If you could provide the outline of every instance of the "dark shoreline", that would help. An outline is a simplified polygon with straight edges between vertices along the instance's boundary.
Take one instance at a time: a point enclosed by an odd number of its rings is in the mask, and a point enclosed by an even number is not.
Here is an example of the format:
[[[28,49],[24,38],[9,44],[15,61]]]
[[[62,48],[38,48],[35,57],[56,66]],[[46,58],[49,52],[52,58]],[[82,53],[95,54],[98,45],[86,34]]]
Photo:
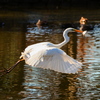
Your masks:
[[[100,1],[98,0],[93,1],[87,0],[89,1],[85,0],[83,1],[77,0],[4,0],[0,1],[0,9],[13,8],[21,8],[26,9],[24,8],[31,9],[66,9],[70,8],[68,9],[74,8],[81,9],[79,8],[86,9],[100,9]]]

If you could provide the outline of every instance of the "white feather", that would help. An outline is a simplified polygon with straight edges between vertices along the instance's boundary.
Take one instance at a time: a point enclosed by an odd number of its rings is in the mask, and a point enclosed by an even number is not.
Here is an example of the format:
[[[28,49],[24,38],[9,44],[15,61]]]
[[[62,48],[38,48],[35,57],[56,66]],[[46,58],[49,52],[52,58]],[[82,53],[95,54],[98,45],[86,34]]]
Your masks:
[[[36,67],[47,69],[49,69],[64,73],[75,73],[77,72],[80,67],[81,69],[81,63],[75,60],[69,56],[63,51],[60,49],[53,47],[49,47],[45,45],[41,47],[41,42],[40,45],[39,44],[37,45],[32,45],[27,48],[29,52],[27,52],[27,50],[22,54],[24,54],[23,58],[25,59],[26,64]]]

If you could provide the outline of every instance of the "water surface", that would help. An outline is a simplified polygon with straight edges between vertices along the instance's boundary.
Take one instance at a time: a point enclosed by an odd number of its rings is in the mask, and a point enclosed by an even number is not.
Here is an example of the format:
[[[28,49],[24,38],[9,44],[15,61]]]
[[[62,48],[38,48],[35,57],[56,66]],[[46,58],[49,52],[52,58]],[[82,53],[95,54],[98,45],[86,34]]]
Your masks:
[[[72,9],[68,10],[58,10],[60,11],[54,10],[29,10],[13,11],[15,10],[9,11],[3,10],[0,15],[1,21],[5,23],[5,26],[0,27],[0,69],[8,68],[14,64],[19,58],[20,54],[24,49],[26,47],[29,45],[40,42],[45,41],[49,41],[55,43],[59,43],[63,41],[62,31],[63,33],[64,28],[60,28],[62,24],[67,22],[78,22],[81,16],[87,16],[90,20],[90,22],[93,22],[95,26],[93,30],[88,32],[84,38],[81,34],[71,33],[69,34],[70,38],[70,42],[62,48],[67,54],[74,58],[83,63],[82,70],[82,71],[77,74],[64,74],[60,73],[50,70],[46,70],[38,68],[35,68],[27,65],[23,62],[18,65],[12,72],[7,75],[6,75],[0,79],[0,100],[99,100],[100,96],[100,42],[100,29],[99,20],[100,16],[99,11],[93,10],[94,11],[84,10],[79,10]],[[36,23],[38,19],[46,20],[52,24],[46,26],[40,27],[38,27],[34,24]]]

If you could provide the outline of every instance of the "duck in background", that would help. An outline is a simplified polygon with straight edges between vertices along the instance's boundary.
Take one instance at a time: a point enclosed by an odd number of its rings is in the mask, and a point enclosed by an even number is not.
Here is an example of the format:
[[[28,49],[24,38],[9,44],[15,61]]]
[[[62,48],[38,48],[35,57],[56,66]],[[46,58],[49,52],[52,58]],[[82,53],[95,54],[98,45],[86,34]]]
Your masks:
[[[46,26],[49,25],[47,21],[42,21],[39,19],[36,24],[36,25],[38,28],[42,28],[42,26]]]
[[[66,29],[64,28],[74,27],[72,28],[77,28],[83,31],[88,30],[86,31],[93,30],[94,26],[93,24],[89,24],[88,21],[88,19],[84,17],[81,17],[78,23],[76,22],[70,22],[61,24],[60,27]],[[42,21],[39,19],[36,24],[37,27],[40,28],[43,26],[48,26],[49,24],[49,26],[53,24],[53,23],[48,22],[46,21]]]
[[[42,21],[39,19],[36,24],[36,26],[40,26],[47,25],[49,24],[45,21]]]
[[[83,17],[81,17],[80,21],[79,19],[80,26],[80,30],[84,31],[87,30],[93,30],[93,28],[94,28],[92,24],[88,24],[88,19]]]

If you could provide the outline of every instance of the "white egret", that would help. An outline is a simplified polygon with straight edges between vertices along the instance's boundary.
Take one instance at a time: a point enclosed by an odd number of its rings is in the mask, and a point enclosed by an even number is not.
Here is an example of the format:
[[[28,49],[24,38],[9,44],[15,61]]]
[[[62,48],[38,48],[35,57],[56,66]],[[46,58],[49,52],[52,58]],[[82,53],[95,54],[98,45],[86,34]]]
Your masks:
[[[48,42],[43,42],[31,45],[26,48],[24,52],[23,51],[20,57],[21,59],[25,60],[25,63],[31,66],[36,67],[47,69],[50,69],[58,72],[65,73],[76,73],[80,70],[78,69],[81,69],[82,64],[69,56],[62,50],[60,48],[66,44],[71,39],[68,37],[68,33],[71,32],[78,32],[86,34],[84,32],[73,28],[67,28],[63,33],[64,41],[59,44],[55,44]]]

